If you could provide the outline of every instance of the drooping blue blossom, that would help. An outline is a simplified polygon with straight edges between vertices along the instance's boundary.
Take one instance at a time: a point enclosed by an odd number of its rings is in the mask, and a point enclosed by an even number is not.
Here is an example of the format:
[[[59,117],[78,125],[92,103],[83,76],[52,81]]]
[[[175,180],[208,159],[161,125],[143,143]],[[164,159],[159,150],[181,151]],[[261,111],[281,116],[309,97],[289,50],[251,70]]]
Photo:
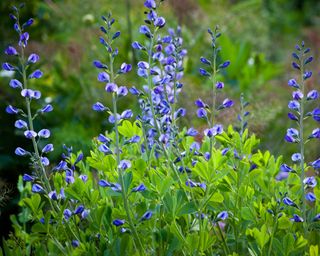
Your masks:
[[[104,64],[98,60],[94,60],[96,61],[93,61],[93,65],[97,68],[100,69],[108,69],[108,66],[105,64]]]
[[[211,64],[211,62],[207,59],[203,57],[201,57],[200,60],[202,63],[210,66]]]
[[[293,206],[296,207],[298,206],[288,197],[284,197],[283,199],[283,203],[289,206]]]
[[[98,112],[102,112],[108,109],[102,104],[103,103],[98,102],[96,103],[92,106],[92,108],[93,110]]]
[[[28,129],[28,126],[26,122],[22,120],[17,120],[15,123],[15,127],[19,129]]]
[[[316,201],[316,197],[314,193],[310,192],[308,192],[305,196],[306,200],[312,202]]]
[[[229,108],[233,106],[234,104],[235,103],[231,100],[227,98],[227,99],[224,100],[222,104],[221,108]]]
[[[316,215],[313,219],[313,221],[320,221],[320,213]]]
[[[303,75],[303,79],[305,80],[309,79],[312,75],[312,72],[310,71],[305,71]]]
[[[39,55],[32,53],[34,54],[32,54],[29,56],[27,62],[28,60],[28,65],[30,63],[34,63],[38,62],[40,58]]]
[[[32,139],[36,137],[37,137],[37,133],[34,131],[30,130],[26,130],[24,133],[25,137],[28,139]]]
[[[98,139],[101,143],[103,143],[110,144],[111,140],[111,139],[107,137],[102,134],[99,134]]]
[[[206,70],[202,68],[199,68],[199,73],[203,76],[211,76],[211,74]]]
[[[44,192],[44,190],[42,186],[38,184],[33,184],[32,187],[32,192],[35,193],[39,193]]]
[[[97,78],[99,82],[104,82],[109,83],[110,81],[110,77],[106,72],[102,72],[100,73],[99,73]]]
[[[83,205],[80,205],[75,209],[74,213],[75,215],[80,214],[85,210],[83,209],[85,209]]]
[[[120,68],[120,73],[127,73],[131,71],[132,69],[132,65],[130,64],[123,63]]]
[[[295,162],[300,162],[302,158],[300,153],[294,153],[291,157],[292,161]]]
[[[38,69],[39,70],[36,70],[32,73],[30,74],[28,78],[30,79],[35,78],[33,79],[38,79],[42,77],[43,76],[43,72],[42,71]]]
[[[224,87],[224,83],[219,81],[220,82],[217,82],[215,86],[216,86],[216,89],[223,89]]]
[[[14,71],[15,69],[15,67],[8,63],[3,63],[2,66],[3,69],[7,71]]]
[[[146,0],[144,4],[145,7],[151,9],[155,9],[156,8],[156,4],[155,0]]]
[[[71,210],[67,209],[66,208],[63,212],[64,217],[67,221],[68,220],[71,218],[72,214]]]
[[[300,87],[296,80],[295,79],[291,79],[288,81],[288,85],[295,88],[300,88]]]
[[[289,102],[288,107],[288,108],[292,110],[299,111],[300,109],[300,103],[298,101],[294,100],[293,100]]]
[[[80,245],[80,242],[77,240],[72,240],[71,245],[76,248],[77,247],[81,246]]]
[[[130,119],[133,115],[132,111],[129,109],[128,110],[124,110],[121,115],[120,118],[123,119]]]
[[[292,168],[285,164],[282,164],[280,167],[280,171],[283,172],[295,172]]]
[[[45,113],[51,112],[53,109],[52,105],[51,104],[47,104],[47,105],[43,107],[40,111],[40,112]]]
[[[6,107],[6,113],[11,114],[17,114],[19,112],[17,108],[10,105]]]
[[[307,97],[308,102],[310,100],[315,100],[319,98],[319,94],[317,90],[310,90],[312,91],[308,92]]]
[[[12,46],[8,46],[5,51],[5,54],[11,56],[18,55],[18,53],[16,49]]]
[[[47,129],[43,129],[38,132],[38,136],[41,138],[49,138],[50,136],[50,131]]]
[[[9,84],[11,88],[21,88],[22,90],[22,84],[19,80],[15,79],[11,79],[13,80],[10,80]]]
[[[27,151],[20,147],[17,147],[15,150],[15,154],[19,156],[23,156],[28,155],[31,153]]]
[[[44,146],[42,150],[42,153],[48,153],[53,151],[54,149],[53,144],[48,144]]]
[[[308,138],[315,138],[320,139],[320,128],[317,128],[313,130],[311,134]]]
[[[117,92],[118,88],[118,86],[114,83],[107,83],[105,88],[106,92],[110,93]]]
[[[294,121],[298,121],[299,120],[298,117],[293,114],[294,113],[289,112],[288,115],[289,119],[293,120]]]
[[[197,111],[197,116],[200,118],[206,118],[207,117],[207,113],[205,109],[203,108],[199,108]]]
[[[224,211],[220,212],[217,216],[217,220],[224,220],[228,218],[228,216],[229,216],[227,211]]]
[[[100,180],[98,184],[100,185],[98,186],[105,187],[111,187],[111,183],[107,182],[109,181],[104,180]]]
[[[317,182],[314,176],[311,176],[306,178],[303,180],[303,184],[304,183],[306,187],[310,188],[314,188],[317,184]]]
[[[225,62],[219,65],[219,68],[223,68],[221,69],[227,68],[230,64],[232,62],[228,61],[225,61]]]
[[[303,94],[300,90],[296,90],[298,91],[293,91],[292,96],[294,100],[301,100],[302,99],[304,95]]]
[[[122,226],[125,222],[125,220],[118,219],[114,219],[116,220],[113,220],[112,224],[113,222],[113,226],[114,225],[118,227],[118,226]]]
[[[166,22],[164,18],[162,17],[157,17],[154,22],[154,26],[157,27],[161,28],[164,27]]]
[[[123,86],[120,86],[117,91],[117,95],[120,97],[123,97],[127,95],[128,94],[128,90],[127,87]]]
[[[198,131],[197,130],[193,128],[189,128],[186,133],[186,136],[193,136],[191,137],[198,135]]]
[[[146,188],[144,184],[142,183],[136,187],[135,186],[132,190],[132,192],[141,192],[146,190]]]
[[[110,148],[106,145],[104,144],[102,144],[98,147],[99,151],[100,151],[105,154],[108,155],[108,154],[112,154],[112,152]]]
[[[62,160],[63,161],[60,161],[58,165],[54,168],[54,170],[59,171],[66,170],[67,168],[67,163],[66,162]]]
[[[296,214],[293,214],[293,217],[289,219],[292,221],[295,222],[304,222],[303,218]]]
[[[313,119],[318,122],[320,122],[320,108],[317,108],[313,110],[312,113]]]
[[[23,181],[30,182],[34,181],[35,178],[34,177],[27,174],[24,174],[23,177]]]
[[[48,197],[52,200],[58,200],[58,196],[56,191],[55,190],[48,193]]]
[[[141,218],[141,221],[145,221],[150,219],[152,217],[153,213],[150,211],[146,211],[148,212],[145,212]]]
[[[40,157],[40,159],[41,163],[45,166],[49,166],[50,162],[48,158],[46,157]]]
[[[132,48],[139,50],[141,50],[145,49],[140,43],[135,41],[135,42],[132,43]]]

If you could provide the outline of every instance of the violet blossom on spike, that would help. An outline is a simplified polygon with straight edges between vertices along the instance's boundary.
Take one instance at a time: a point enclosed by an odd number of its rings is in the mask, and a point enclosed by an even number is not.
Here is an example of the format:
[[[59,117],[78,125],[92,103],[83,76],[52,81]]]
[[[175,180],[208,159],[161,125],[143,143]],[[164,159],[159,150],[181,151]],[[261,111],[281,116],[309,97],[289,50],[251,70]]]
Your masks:
[[[298,121],[298,119],[293,113],[289,112],[288,115],[289,119],[293,120],[294,121]]]
[[[15,79],[11,79],[13,80],[10,80],[9,84],[11,88],[21,88],[22,90],[22,84],[19,80]]]
[[[192,137],[197,135],[198,133],[198,131],[197,130],[193,128],[189,128],[186,133],[186,136],[192,136]]]
[[[150,211],[146,211],[148,212],[145,212],[141,218],[141,221],[149,220],[152,216],[152,212]]]
[[[31,130],[26,130],[24,133],[25,137],[29,139],[35,138],[37,135],[37,133]]]
[[[216,88],[219,89],[223,89],[224,87],[224,83],[222,82],[217,82],[216,84]]]
[[[200,118],[206,118],[207,117],[207,113],[205,109],[203,108],[199,108],[197,111],[197,116]]]
[[[311,202],[312,202],[316,201],[316,197],[314,193],[310,192],[308,192],[305,196],[306,200],[307,200]]]
[[[107,83],[105,89],[107,92],[112,93],[117,91],[118,90],[118,86],[114,83]]]
[[[226,61],[220,65],[219,64],[219,68],[223,68],[221,69],[226,68],[230,65],[230,63],[232,62],[228,61]]]
[[[208,105],[204,103],[201,99],[197,99],[195,102],[195,105],[199,108],[206,108],[207,106]]]
[[[146,188],[144,184],[142,183],[136,187],[135,186],[132,190],[132,192],[141,192],[146,190]]]
[[[320,108],[317,108],[313,110],[312,113],[313,119],[318,122],[320,122]]]
[[[290,218],[291,221],[298,222],[303,222],[304,221],[303,218],[302,218],[298,215],[297,214],[293,214],[293,218]]]
[[[157,17],[154,22],[154,26],[161,28],[164,27],[166,22],[164,18],[162,17]]]
[[[132,67],[132,65],[124,63],[123,63],[120,68],[120,73],[127,73],[131,71]]]
[[[120,118],[123,119],[130,119],[133,115],[132,111],[129,109],[128,110],[124,110],[121,115]]]
[[[319,221],[320,219],[320,213],[316,215],[313,219],[313,221]]]
[[[282,199],[284,200],[282,200],[284,204],[289,205],[287,206],[292,206],[296,207],[296,205],[290,198],[286,197],[284,198]]]
[[[105,144],[101,144],[98,149],[100,149],[98,150],[105,154],[112,154],[112,152],[110,148],[106,145]]]
[[[320,139],[320,128],[317,128],[313,130],[311,136],[310,134],[309,138],[316,138]]]
[[[282,164],[280,167],[280,171],[285,172],[294,172],[294,170],[292,168],[285,164]]]
[[[317,184],[317,182],[314,176],[312,176],[305,178],[303,181],[303,182],[306,186],[310,188],[314,188]]]
[[[97,78],[99,82],[108,82],[106,83],[110,82],[110,77],[106,72],[102,72],[98,74],[98,78]]]
[[[18,109],[17,108],[10,105],[6,107],[6,113],[11,114],[17,114],[18,113]]]
[[[93,61],[93,64],[96,68],[101,69],[108,69],[108,66],[97,60]]]
[[[80,246],[80,242],[77,240],[72,240],[71,245],[75,248]]]
[[[296,100],[301,100],[303,97],[303,93],[299,90],[295,91],[292,93],[292,95],[293,99]]]
[[[52,105],[48,104],[47,105],[43,107],[40,111],[40,112],[45,113],[51,112],[53,109]]]
[[[306,71],[303,75],[303,79],[306,80],[310,78],[312,76],[312,72],[310,71]]]
[[[125,220],[117,219],[112,222],[114,224],[112,225],[118,226],[122,226],[125,222]]]
[[[289,109],[299,111],[300,109],[300,103],[298,101],[294,100],[292,101],[290,101],[288,105],[288,107]]]
[[[211,62],[207,59],[203,57],[201,57],[200,60],[203,64],[210,65],[211,65]]]
[[[120,97],[125,96],[128,94],[128,89],[124,86],[120,86],[117,91],[117,95]]]
[[[18,55],[18,54],[17,50],[13,47],[12,46],[8,46],[5,51],[5,54],[11,56]]]
[[[38,184],[33,184],[32,187],[32,192],[35,193],[39,193],[44,192],[44,190],[42,186]]]
[[[48,153],[53,151],[54,149],[53,144],[48,144],[44,146],[42,150],[42,153]]]
[[[2,66],[3,69],[7,71],[14,71],[15,69],[15,67],[8,63],[3,63]]]
[[[31,153],[29,153],[29,152],[20,147],[17,147],[15,150],[15,154],[19,156],[24,156]]]
[[[140,26],[139,32],[142,34],[149,35],[151,34],[151,32],[147,26],[145,25],[141,25],[143,26]]]
[[[108,181],[104,180],[100,180],[98,184],[100,185],[98,186],[105,187],[111,187],[111,185]]]
[[[103,103],[98,102],[96,103],[92,106],[92,108],[93,110],[98,112],[102,112],[108,109],[102,104]]]
[[[72,215],[72,213],[69,209],[65,209],[63,212],[64,217],[66,220],[70,220],[69,219]]]
[[[144,48],[140,43],[135,41],[135,42],[132,43],[132,48],[139,50],[145,49]]]
[[[48,193],[48,197],[52,200],[58,200],[58,197],[56,191],[55,190]]]
[[[299,84],[297,83],[295,79],[291,79],[288,81],[288,85],[295,88],[300,88]]]
[[[28,126],[26,122],[22,120],[17,120],[15,123],[15,127],[19,129],[28,129]]]
[[[199,72],[202,76],[211,76],[211,74],[206,70],[202,68],[201,69],[200,67]]]
[[[108,138],[102,134],[99,134],[98,139],[100,142],[110,144],[111,140],[111,139]]]
[[[50,162],[48,158],[46,157],[40,157],[41,163],[45,166],[49,166]]]
[[[228,108],[232,107],[234,103],[233,102],[233,101],[227,98],[227,99],[224,100],[222,104],[223,109],[224,108]]]
[[[23,181],[29,182],[34,181],[34,177],[31,176],[27,174],[24,174],[23,177]]]
[[[317,90],[314,90],[310,91],[307,95],[307,100],[315,100],[319,98],[319,94]]]
[[[28,78],[30,79],[35,78],[33,79],[38,79],[42,77],[43,76],[43,72],[38,69],[38,70],[35,71],[31,74],[30,74]]]
[[[217,219],[220,220],[224,220],[228,218],[228,212],[227,211],[223,211],[221,212],[217,215]]]
[[[156,4],[155,0],[146,0],[144,4],[145,7],[151,9],[155,9],[156,8]]]
[[[131,162],[128,160],[121,160],[118,166],[119,169],[125,170],[131,167]]]
[[[295,162],[300,162],[302,158],[300,153],[294,153],[291,157],[292,161]]]
[[[38,136],[41,138],[49,138],[50,136],[50,131],[47,129],[43,129],[38,132]]]
[[[40,58],[39,55],[32,53],[34,54],[31,54],[28,58],[28,63],[36,63],[39,59]]]

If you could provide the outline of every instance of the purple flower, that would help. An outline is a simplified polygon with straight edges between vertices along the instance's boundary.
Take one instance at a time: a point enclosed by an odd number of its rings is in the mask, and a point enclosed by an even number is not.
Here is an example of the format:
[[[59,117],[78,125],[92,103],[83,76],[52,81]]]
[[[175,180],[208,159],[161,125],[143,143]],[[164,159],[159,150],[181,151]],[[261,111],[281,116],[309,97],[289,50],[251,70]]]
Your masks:
[[[195,105],[199,108],[206,108],[207,106],[208,105],[204,103],[201,99],[197,99],[195,102]]]
[[[112,40],[114,40],[120,36],[121,32],[119,31],[117,31],[117,33],[116,31],[112,37]]]
[[[203,64],[210,65],[211,65],[211,62],[207,59],[203,57],[201,57],[200,60]]]
[[[149,64],[147,62],[143,61],[139,61],[137,65],[139,67],[137,68],[144,69],[149,69]]]
[[[23,181],[29,182],[34,181],[34,177],[31,176],[27,174],[24,174],[23,177]]]
[[[216,88],[219,89],[220,89],[224,88],[224,83],[222,82],[217,82],[216,84]]]
[[[17,114],[18,113],[18,109],[10,105],[6,107],[6,112],[9,114]]]
[[[313,57],[311,56],[307,58],[304,62],[305,65],[313,61]]]
[[[28,129],[28,126],[26,122],[22,120],[17,120],[15,123],[15,127],[19,129]]]
[[[3,69],[7,71],[14,71],[15,69],[15,67],[8,63],[3,63],[2,66]]]
[[[18,54],[17,50],[13,47],[12,46],[8,46],[5,51],[5,54],[10,56],[17,55],[18,55]]]
[[[299,84],[297,83],[295,79],[291,79],[288,81],[288,85],[295,88],[300,88]]]
[[[117,92],[118,88],[118,86],[114,83],[107,83],[105,89],[106,91],[110,93]]]
[[[108,69],[108,66],[97,60],[93,61],[93,64],[96,68],[101,69]]]
[[[86,175],[80,175],[79,177],[84,183],[87,182],[88,178],[88,176]]]
[[[58,200],[58,197],[56,191],[55,190],[48,193],[48,197],[52,200]]]
[[[151,33],[149,29],[146,25],[142,25],[139,30],[139,31],[141,34],[150,35]]]
[[[219,64],[219,68],[223,68],[221,69],[226,68],[230,65],[230,63],[232,62],[228,61],[226,61],[220,65]]]
[[[300,64],[299,66],[296,62],[292,62],[292,67],[296,69],[300,70]]]
[[[51,152],[54,150],[53,144],[48,144],[44,146],[42,150],[42,153],[46,153]]]
[[[182,108],[179,108],[174,114],[174,118],[177,119],[177,118],[185,116],[186,112],[186,109]]]
[[[320,122],[320,108],[317,108],[313,110],[312,115],[314,120],[318,122]]]
[[[288,177],[289,173],[287,172],[280,171],[275,178],[278,182],[279,181],[286,179]]]
[[[227,211],[223,211],[221,212],[217,215],[217,219],[220,220],[224,220],[228,218],[228,212]]]
[[[80,242],[77,240],[72,240],[71,245],[76,248],[77,247],[81,246],[80,245]]]
[[[202,76],[211,76],[211,74],[206,70],[202,68],[201,69],[200,67],[199,72]]]
[[[186,136],[195,136],[199,133],[198,132],[197,130],[193,128],[189,128],[186,133]]]
[[[292,95],[293,99],[296,100],[301,100],[303,97],[303,93],[299,90],[295,91],[292,93]]]
[[[98,149],[103,153],[107,155],[108,154],[112,154],[112,152],[108,146],[104,144],[101,144]]]
[[[303,218],[302,218],[296,214],[293,214],[293,218],[290,219],[291,221],[296,222],[303,222],[304,221]]]
[[[125,223],[125,220],[117,219],[116,218],[113,222],[112,221],[113,225],[118,226],[116,227],[121,226]]]
[[[123,63],[120,68],[120,73],[127,73],[131,71],[132,69],[132,65],[124,63]]]
[[[72,215],[72,214],[71,210],[67,209],[66,208],[63,212],[64,217],[66,220],[70,220],[69,219]]]
[[[314,169],[320,169],[320,158],[316,160],[310,164]]]
[[[34,54],[31,54],[28,58],[28,63],[34,63],[38,62],[38,61],[40,57],[36,54],[32,53]]]
[[[12,79],[9,83],[10,87],[13,88],[21,88],[22,90],[22,84],[19,80],[15,79]]]
[[[162,17],[157,17],[154,22],[154,26],[161,28],[164,27],[164,26],[166,22],[164,18]]]
[[[144,184],[142,183],[136,187],[135,186],[132,190],[132,192],[141,192],[146,190],[146,188]]]
[[[86,209],[81,213],[81,219],[86,219],[88,216],[90,212],[90,210]]]
[[[144,48],[140,43],[135,41],[135,42],[132,43],[132,47],[135,49],[140,50],[144,49]]]
[[[31,130],[26,130],[24,133],[25,137],[29,139],[35,138],[37,135],[37,133]]]
[[[50,163],[49,159],[46,157],[40,157],[41,162],[44,166],[48,166]]]
[[[285,164],[282,164],[280,167],[280,171],[283,172],[294,172],[294,170],[292,168]]]
[[[221,152],[221,153],[223,156],[227,154],[229,150],[229,148],[224,148]]]
[[[124,86],[120,86],[117,91],[117,95],[120,97],[125,96],[128,94],[128,89]]]
[[[310,91],[307,95],[307,100],[315,100],[319,98],[319,95],[317,90],[314,90]]]
[[[85,209],[83,205],[79,205],[75,210],[74,212],[75,216],[77,214],[81,214],[84,210]]]
[[[224,100],[222,104],[223,109],[224,108],[228,108],[232,107],[234,103],[233,102],[233,101],[227,98],[227,99]]]
[[[38,184],[33,184],[32,187],[32,192],[36,193],[40,193],[44,191],[43,187]]]
[[[28,19],[22,26],[24,28],[26,28],[32,25],[34,21],[34,19],[32,18]]]
[[[104,180],[100,180],[98,184],[100,185],[98,186],[105,187],[111,187],[111,185],[108,181]]]
[[[206,118],[207,117],[207,113],[205,109],[203,108],[199,108],[197,111],[197,116],[200,118]]]
[[[316,177],[311,176],[306,178],[303,180],[303,182],[306,186],[310,188],[314,188],[317,184],[317,182],[315,178]]]
[[[15,150],[15,154],[19,156],[24,156],[31,153],[29,153],[29,152],[20,147],[17,147]]]
[[[320,139],[320,128],[317,128],[313,130],[311,136],[310,134],[309,138],[316,138]]]
[[[132,111],[129,109],[128,110],[124,110],[121,115],[120,118],[123,119],[130,119],[133,115]]]
[[[29,79],[36,78],[34,79],[38,79],[42,77],[43,76],[43,72],[38,69],[37,71],[36,69],[33,73],[29,75]]]
[[[306,71],[303,75],[303,79],[306,80],[310,78],[312,76],[312,72],[310,71]]]
[[[300,153],[294,153],[291,157],[292,161],[295,162],[300,162],[302,158]]]
[[[144,4],[145,7],[151,9],[155,9],[156,7],[156,2],[153,0],[146,0]]]
[[[314,202],[316,199],[316,197],[314,193],[310,192],[308,192],[305,196],[306,200],[311,201],[309,202]]]
[[[121,160],[118,166],[119,169],[125,170],[131,167],[131,162],[128,160]]]
[[[141,221],[149,220],[152,216],[153,215],[151,211],[146,211],[148,212],[145,212],[141,218]]]
[[[298,101],[294,100],[292,101],[290,101],[288,105],[288,107],[289,109],[299,111],[300,109],[300,103]]]
[[[298,121],[298,119],[293,113],[289,112],[288,115],[289,119],[293,120],[294,121]]]
[[[314,217],[313,221],[319,221],[320,219],[320,213],[318,214]]]
[[[92,106],[92,108],[93,110],[98,112],[102,112],[108,109],[102,104],[103,103],[98,102],[96,103]]]
[[[38,132],[38,136],[41,138],[49,138],[50,136],[50,131],[47,129],[43,129]]]
[[[47,105],[43,107],[40,111],[40,112],[44,113],[51,112],[53,109],[52,105],[48,104]]]
[[[102,72],[98,74],[98,78],[97,78],[99,82],[107,82],[107,84],[110,80],[110,76],[105,72]]]
[[[18,42],[19,46],[26,47],[27,45],[27,43],[29,39],[29,34],[26,32],[25,32],[20,35],[19,44]]]
[[[284,204],[289,205],[287,206],[292,206],[296,207],[296,205],[290,198],[286,197],[284,198],[282,199],[284,200],[282,200]]]
[[[58,171],[65,170],[67,167],[67,163],[64,161],[60,161],[59,164],[53,169]]]
[[[112,140],[108,138],[102,134],[99,134],[98,139],[101,143],[105,143],[109,144],[111,141]]]

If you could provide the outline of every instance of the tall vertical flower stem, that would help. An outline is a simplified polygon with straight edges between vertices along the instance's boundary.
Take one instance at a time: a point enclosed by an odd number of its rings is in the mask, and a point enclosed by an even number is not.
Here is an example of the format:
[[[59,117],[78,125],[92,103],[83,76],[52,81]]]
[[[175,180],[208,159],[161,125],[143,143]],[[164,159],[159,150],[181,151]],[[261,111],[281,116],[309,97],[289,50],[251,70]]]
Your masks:
[[[300,169],[301,195],[302,213],[304,221],[303,223],[304,233],[305,235],[306,233],[306,208],[305,193],[304,184],[303,182],[305,177],[304,162],[305,162],[304,157],[304,142],[305,144],[304,137],[304,114],[305,96],[301,99],[300,109],[299,124],[299,132],[300,140],[299,144],[300,150],[301,159],[300,164]],[[304,96],[305,94],[305,90],[304,73],[304,61],[303,57],[305,53],[301,52],[300,65],[301,86],[301,91]]]
[[[215,119],[216,105],[216,84],[215,86],[216,80],[216,49],[214,49],[213,57],[212,80],[212,94],[213,92],[212,99],[212,104],[211,115],[211,119],[209,122],[209,126],[212,127],[214,123]],[[213,144],[214,137],[211,137],[210,140],[210,154],[212,154]]]
[[[116,150],[117,170],[120,182],[121,188],[121,193],[124,205],[125,210],[130,228],[133,234],[134,238],[134,243],[138,251],[139,255],[144,255],[144,251],[143,246],[140,239],[135,226],[131,217],[128,200],[126,188],[125,187],[123,174],[121,168],[119,168],[120,160],[120,148],[119,133],[118,128],[117,107],[117,96],[115,92],[112,95],[113,112],[115,119],[114,125],[115,129],[116,139]],[[113,68],[113,57],[111,53],[109,54],[110,62],[110,81],[114,84],[115,80]]]

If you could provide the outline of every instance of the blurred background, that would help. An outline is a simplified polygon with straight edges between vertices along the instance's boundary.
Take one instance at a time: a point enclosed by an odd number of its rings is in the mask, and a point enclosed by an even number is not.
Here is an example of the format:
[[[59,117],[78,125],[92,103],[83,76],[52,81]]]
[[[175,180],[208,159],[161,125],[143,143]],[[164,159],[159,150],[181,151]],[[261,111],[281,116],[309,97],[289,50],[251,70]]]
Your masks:
[[[287,80],[297,75],[291,68],[291,54],[296,43],[304,40],[307,46],[311,47],[315,60],[310,67],[314,74],[307,87],[319,88],[320,0],[166,0],[159,10],[159,14],[167,19],[166,28],[181,26],[185,46],[189,54],[185,64],[184,90],[179,104],[186,108],[188,113],[181,125],[193,126],[201,130],[205,128],[205,124],[196,118],[194,102],[199,97],[210,102],[210,83],[204,78],[199,76],[200,56],[210,56],[210,39],[207,34],[207,29],[219,25],[223,35],[219,41],[222,50],[221,59],[230,60],[232,64],[219,79],[225,82],[225,89],[221,98],[228,97],[236,100],[236,106],[230,111],[223,112],[218,121],[226,125],[235,122],[239,107],[240,92],[244,93],[246,100],[250,102],[250,112],[249,129],[261,138],[261,150],[269,150],[276,155],[282,155],[288,160],[296,147],[286,144],[283,138],[288,127],[293,124],[287,119],[287,104],[291,97],[291,90],[287,85]],[[139,27],[143,22],[143,0],[54,0],[28,0],[21,14],[23,20],[33,17],[36,23],[28,29],[30,36],[30,42],[27,49],[28,53],[34,52],[40,55],[40,66],[45,76],[31,85],[41,90],[44,96],[43,100],[54,105],[54,111],[35,122],[36,128],[49,128],[53,131],[51,140],[56,149],[51,156],[52,162],[59,160],[63,144],[74,147],[74,151],[81,150],[88,155],[92,138],[109,127],[101,115],[91,111],[92,104],[97,101],[103,101],[107,106],[110,99],[104,92],[104,85],[97,81],[97,70],[91,65],[94,59],[105,60],[105,51],[99,43],[101,16],[111,11],[116,21],[115,27],[122,32],[118,45],[120,54],[117,64],[124,62],[133,64],[141,57],[132,52],[131,45],[132,40],[144,40],[138,32]],[[8,86],[10,79],[5,72],[0,72],[0,236],[7,236],[10,229],[9,215],[18,212],[17,203],[19,199],[16,187],[18,176],[29,171],[28,162],[14,155],[14,150],[18,145],[28,149],[31,145],[14,128],[15,117],[5,114],[5,105],[23,106],[17,92]],[[13,22],[8,18],[12,5],[19,5],[21,1],[7,1],[0,1],[0,57],[1,63],[8,60],[3,53],[8,44],[17,44],[17,35],[13,30]],[[136,76],[134,70],[121,81],[122,85],[139,87],[144,83]],[[311,161],[318,157],[320,152],[319,143],[313,142],[307,149],[307,160]],[[124,109],[129,107],[137,110],[137,105],[134,98],[130,98],[120,105]],[[316,122],[310,122],[309,132],[316,127]]]

